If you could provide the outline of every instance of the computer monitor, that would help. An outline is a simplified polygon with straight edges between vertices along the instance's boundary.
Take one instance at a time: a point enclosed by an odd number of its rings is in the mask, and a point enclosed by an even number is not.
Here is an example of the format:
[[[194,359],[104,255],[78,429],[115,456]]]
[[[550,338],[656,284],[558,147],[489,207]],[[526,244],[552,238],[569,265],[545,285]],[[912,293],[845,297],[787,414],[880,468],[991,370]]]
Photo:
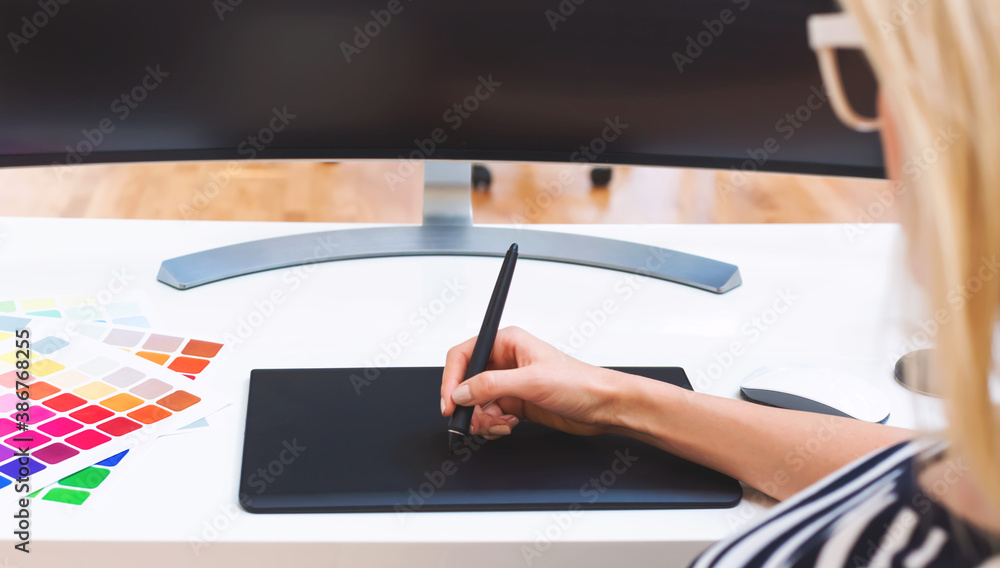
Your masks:
[[[836,11],[834,0],[508,0],[488,3],[459,0],[286,0],[279,2],[232,0],[72,3],[67,0],[9,0],[0,5],[8,45],[0,51],[0,166],[70,167],[81,163],[184,160],[397,160],[387,184],[420,172],[420,163],[429,164],[424,225],[331,232],[240,244],[165,261],[159,279],[182,289],[242,274],[308,262],[400,254],[457,254],[500,255],[517,239],[523,256],[633,271],[721,293],[740,284],[736,266],[674,251],[566,234],[472,226],[468,206],[469,162],[494,160],[696,167],[882,178],[884,171],[878,135],[856,133],[839,124],[830,108],[806,34],[806,19],[812,13]],[[845,54],[840,65],[852,100],[861,111],[874,108],[875,82],[860,54]]]

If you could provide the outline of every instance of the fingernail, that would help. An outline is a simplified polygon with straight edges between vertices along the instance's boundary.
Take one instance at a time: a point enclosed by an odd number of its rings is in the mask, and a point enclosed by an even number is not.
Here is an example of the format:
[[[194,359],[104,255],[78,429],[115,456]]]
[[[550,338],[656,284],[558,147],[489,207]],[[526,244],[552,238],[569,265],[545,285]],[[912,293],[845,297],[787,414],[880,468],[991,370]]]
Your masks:
[[[501,418],[505,420],[509,423],[510,427],[512,428],[519,424],[519,420],[516,416],[512,415],[505,415],[501,417]]]
[[[469,430],[469,434],[475,434],[477,429],[477,427],[475,424],[471,424],[470,422]]]
[[[512,432],[510,426],[506,425],[492,425],[488,430],[489,434],[498,436],[501,435],[508,435]]]
[[[443,397],[442,397],[440,401],[440,405],[442,416],[444,415],[446,408],[446,403]]]
[[[468,385],[461,385],[455,389],[452,394],[452,399],[456,404],[465,406],[472,401],[472,396],[471,391]]]

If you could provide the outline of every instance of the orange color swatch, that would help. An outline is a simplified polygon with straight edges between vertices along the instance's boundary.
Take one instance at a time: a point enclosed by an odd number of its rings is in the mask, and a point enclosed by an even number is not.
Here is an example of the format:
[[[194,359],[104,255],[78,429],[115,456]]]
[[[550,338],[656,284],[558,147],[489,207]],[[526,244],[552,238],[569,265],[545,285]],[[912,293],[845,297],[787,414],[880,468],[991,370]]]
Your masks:
[[[144,351],[140,351],[136,353],[137,356],[142,357],[159,365],[163,365],[170,357],[168,354],[160,353],[156,353]]]
[[[145,424],[152,424],[172,415],[172,413],[157,406],[153,405],[148,405],[128,414],[127,416]]]
[[[125,393],[121,393],[104,400],[99,404],[117,412],[123,412],[142,404],[143,400],[130,394]]]
[[[199,402],[200,398],[185,391],[181,390],[177,390],[156,402],[160,405],[174,411],[181,411]]]
[[[200,359],[188,357],[178,357],[167,367],[170,369],[182,373],[199,373],[211,362],[206,359]]]
[[[40,400],[60,391],[60,389],[44,381],[39,381],[28,384],[29,397],[32,400]]]
[[[182,354],[191,356],[211,358],[218,354],[223,346],[222,344],[192,339],[187,344],[182,351]]]

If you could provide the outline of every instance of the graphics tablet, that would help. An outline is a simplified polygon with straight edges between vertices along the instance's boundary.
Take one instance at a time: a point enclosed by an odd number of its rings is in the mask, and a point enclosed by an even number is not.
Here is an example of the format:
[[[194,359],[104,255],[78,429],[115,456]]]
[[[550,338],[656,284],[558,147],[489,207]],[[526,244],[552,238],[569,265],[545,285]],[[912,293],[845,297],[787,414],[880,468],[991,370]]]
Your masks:
[[[439,413],[441,367],[254,370],[251,375],[240,483],[240,505],[253,513],[350,512],[389,512],[620,509],[720,508],[736,506],[743,495],[739,484],[733,479],[628,438],[612,435],[577,437],[524,421],[508,436],[491,442],[475,436],[449,456],[446,427],[449,420]],[[623,371],[691,388],[682,368],[617,368]]]

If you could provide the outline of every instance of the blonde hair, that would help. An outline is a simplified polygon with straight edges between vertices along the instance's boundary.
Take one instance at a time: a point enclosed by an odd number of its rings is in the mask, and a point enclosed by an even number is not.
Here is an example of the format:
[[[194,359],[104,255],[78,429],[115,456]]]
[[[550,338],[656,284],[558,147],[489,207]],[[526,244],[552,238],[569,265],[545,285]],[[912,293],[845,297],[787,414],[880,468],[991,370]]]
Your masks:
[[[926,250],[931,269],[922,271],[932,314],[947,316],[947,322],[938,328],[935,371],[949,400],[950,435],[954,451],[969,462],[975,481],[994,511],[1000,514],[1000,435],[997,406],[990,401],[990,378],[993,367],[993,332],[1000,294],[1000,275],[996,274],[997,257],[1000,252],[1000,3],[996,0],[841,0],[857,21],[865,38],[867,52],[900,135],[903,181],[916,199],[907,226],[908,234]]]

